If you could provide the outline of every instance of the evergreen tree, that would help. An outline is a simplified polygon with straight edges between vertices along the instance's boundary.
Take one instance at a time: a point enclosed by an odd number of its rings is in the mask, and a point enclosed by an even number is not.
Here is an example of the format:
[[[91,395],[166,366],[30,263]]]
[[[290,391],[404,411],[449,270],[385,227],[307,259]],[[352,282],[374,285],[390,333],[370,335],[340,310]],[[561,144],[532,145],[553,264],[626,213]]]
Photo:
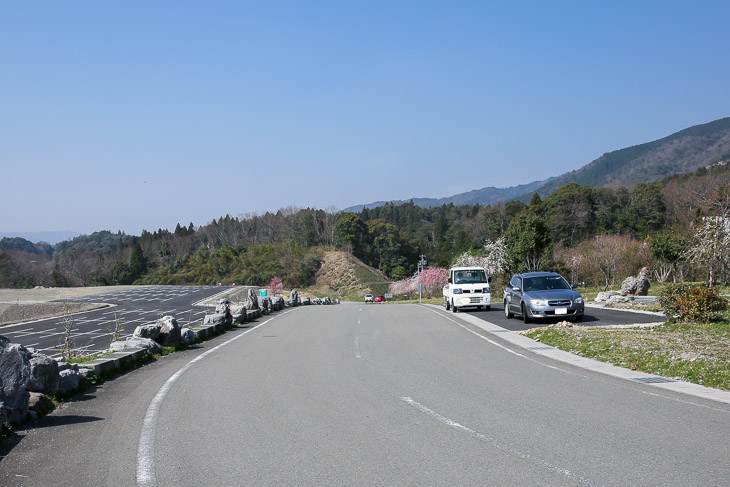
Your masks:
[[[148,266],[148,262],[145,256],[140,244],[136,243],[133,248],[132,251],[129,265],[133,281],[144,275],[147,270]]]

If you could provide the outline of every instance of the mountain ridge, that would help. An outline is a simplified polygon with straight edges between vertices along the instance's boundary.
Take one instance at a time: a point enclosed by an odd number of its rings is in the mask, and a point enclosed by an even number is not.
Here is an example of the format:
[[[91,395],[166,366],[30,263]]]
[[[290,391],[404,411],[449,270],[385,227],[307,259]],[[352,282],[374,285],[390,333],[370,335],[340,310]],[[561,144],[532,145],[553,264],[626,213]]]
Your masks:
[[[691,172],[701,167],[706,167],[719,162],[730,160],[730,116],[713,121],[689,127],[656,140],[605,153],[579,168],[545,180],[504,188],[487,187],[442,198],[416,198],[376,202],[351,206],[342,211],[360,212],[363,208],[371,209],[389,203],[400,204],[410,201],[419,206],[428,207],[452,203],[460,205],[469,204],[492,204],[502,201],[516,200],[528,201],[534,192],[544,198],[564,185],[572,182],[596,188],[607,186],[629,186],[642,182],[658,182],[672,175]]]

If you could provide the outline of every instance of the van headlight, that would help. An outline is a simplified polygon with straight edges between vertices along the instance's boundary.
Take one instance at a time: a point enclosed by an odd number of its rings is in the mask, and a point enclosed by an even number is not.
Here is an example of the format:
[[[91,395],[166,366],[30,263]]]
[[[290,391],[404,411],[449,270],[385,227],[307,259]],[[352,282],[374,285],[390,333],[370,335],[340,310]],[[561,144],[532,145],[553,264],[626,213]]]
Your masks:
[[[455,288],[453,291],[454,294],[461,294],[462,292],[462,290],[458,288]]]

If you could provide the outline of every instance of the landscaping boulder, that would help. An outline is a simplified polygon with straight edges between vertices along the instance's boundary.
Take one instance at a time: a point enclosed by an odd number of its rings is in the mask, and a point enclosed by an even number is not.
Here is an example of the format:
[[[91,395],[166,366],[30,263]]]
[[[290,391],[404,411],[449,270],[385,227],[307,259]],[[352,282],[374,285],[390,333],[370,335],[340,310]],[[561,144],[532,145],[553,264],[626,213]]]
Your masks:
[[[58,394],[67,394],[76,390],[79,388],[81,377],[79,374],[78,369],[69,368],[69,369],[62,370],[59,374],[60,378],[58,389]]]
[[[26,387],[28,391],[47,394],[55,394],[58,390],[60,377],[58,362],[46,355],[33,349],[30,349],[30,370],[31,374],[30,379]]]
[[[0,336],[0,423],[18,423],[27,415],[29,394],[25,389],[31,377],[30,352],[20,344],[11,343],[7,337]]]
[[[260,301],[259,305],[260,304],[261,308],[263,308],[264,312],[268,313],[271,311],[272,307],[272,303],[271,298],[267,297],[263,297]]]
[[[280,296],[274,296],[276,297],[271,297],[272,310],[277,311],[283,310],[284,308],[284,298]]]
[[[196,339],[196,335],[194,331],[189,328],[182,328],[181,331],[180,341],[184,344],[188,344],[194,342]]]
[[[650,282],[648,278],[649,272],[647,267],[642,268],[637,277],[629,277],[624,280],[621,287],[621,296],[647,296],[650,285]]]
[[[133,336],[139,338],[144,338],[153,340],[157,341],[161,331],[161,324],[159,320],[158,322],[151,324],[137,326],[134,332],[133,331]]]
[[[248,292],[248,296],[246,302],[246,310],[257,310],[260,308],[258,296],[255,290],[249,287]]]
[[[109,349],[113,351],[127,351],[135,349],[143,349],[152,354],[160,354],[163,348],[155,341],[147,338],[131,337],[126,340],[115,341],[111,343]]]
[[[221,314],[213,314],[211,315],[205,315],[203,323],[205,325],[211,324],[216,325],[225,323],[225,315]]]
[[[35,392],[29,392],[29,402],[28,406],[31,411],[35,411],[42,414],[46,414],[49,413],[55,409],[55,405],[52,400],[43,393]]]
[[[232,316],[232,321],[238,323],[242,323],[246,321],[247,317],[246,309],[244,305],[240,304],[230,306],[230,312]]]
[[[601,302],[605,302],[609,300],[613,294],[609,292],[599,292],[596,298],[595,297],[595,302],[599,303]]]
[[[156,322],[160,325],[160,332],[156,341],[166,347],[173,347],[179,345],[181,335],[180,328],[175,318],[171,316],[165,316]]]
[[[291,306],[298,306],[299,304],[299,295],[297,291],[293,289],[290,293],[290,298]]]

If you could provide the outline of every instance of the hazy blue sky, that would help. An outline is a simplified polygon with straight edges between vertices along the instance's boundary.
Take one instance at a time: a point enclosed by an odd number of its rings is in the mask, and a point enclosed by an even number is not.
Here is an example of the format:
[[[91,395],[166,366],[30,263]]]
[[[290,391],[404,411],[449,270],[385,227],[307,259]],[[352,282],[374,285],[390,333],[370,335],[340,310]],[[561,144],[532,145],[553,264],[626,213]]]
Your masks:
[[[286,206],[343,208],[370,201],[445,196],[488,186],[506,187],[542,179],[576,169],[606,152],[661,138],[686,127],[730,116],[730,2],[724,1],[453,1],[197,1],[6,1],[0,5],[0,231],[69,230],[87,233],[103,229],[138,234],[144,229],[174,228],[176,223],[201,225],[221,216],[276,210]]]

